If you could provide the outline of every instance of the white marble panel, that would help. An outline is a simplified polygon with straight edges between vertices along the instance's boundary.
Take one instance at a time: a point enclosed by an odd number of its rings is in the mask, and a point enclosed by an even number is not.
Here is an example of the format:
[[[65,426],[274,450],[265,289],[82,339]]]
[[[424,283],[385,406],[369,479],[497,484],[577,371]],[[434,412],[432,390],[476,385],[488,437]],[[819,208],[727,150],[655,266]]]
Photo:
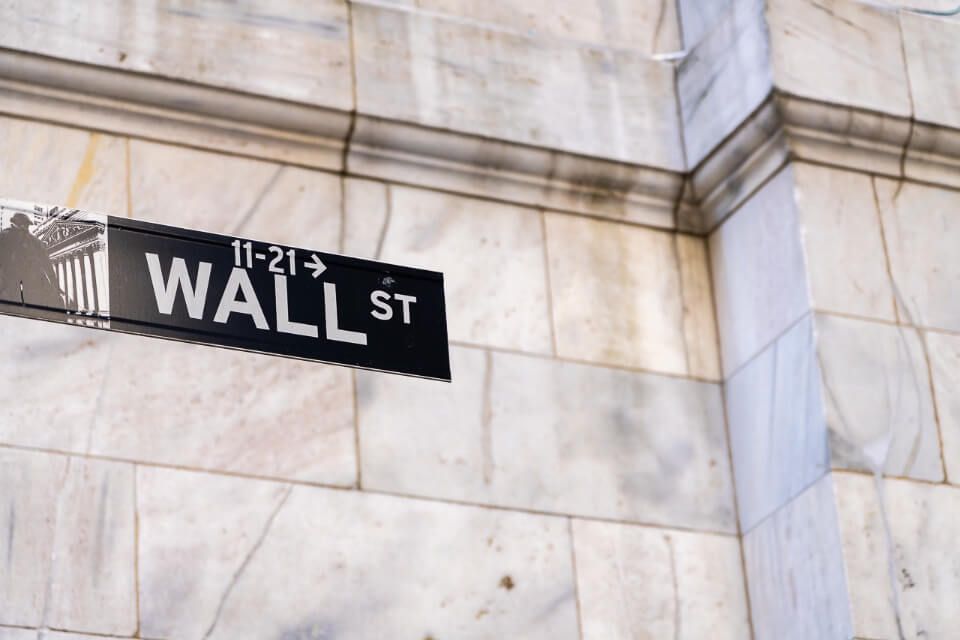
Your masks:
[[[846,318],[817,315],[818,349],[822,373],[822,392],[825,400],[833,468],[877,471],[892,475],[937,481],[944,479],[930,380],[923,344],[915,329]]]
[[[456,347],[452,351],[453,384],[442,388],[427,381],[358,372],[358,405],[364,488],[560,513],[726,532],[736,531],[732,488],[719,387],[715,384]]]
[[[878,178],[876,182],[900,319],[910,324],[959,331],[960,325],[960,262],[957,258],[957,248],[960,241],[960,192],[912,183],[901,183]]]
[[[125,140],[113,136],[33,122],[0,117],[0,138],[3,142],[4,151],[0,156],[0,197],[76,207],[121,216],[126,212]]]
[[[129,336],[114,336],[116,342],[91,439],[90,451],[96,454],[164,464],[346,486],[356,482],[353,389],[349,369],[242,352]],[[149,375],[144,375],[144,365],[149,362]]]
[[[134,492],[132,467],[124,464],[86,460],[42,453],[0,450],[0,518],[3,558],[0,562],[0,624],[49,626],[103,634],[132,635],[137,627],[134,576]]]
[[[350,44],[347,6],[340,0],[312,0],[308,2],[289,0],[253,0],[239,4],[219,2],[168,3],[159,0],[131,3],[121,0],[103,0],[91,5],[53,0],[37,0],[0,4],[3,46],[75,61],[186,80],[242,91],[348,110],[352,107],[350,76]]]
[[[341,178],[333,174],[287,166],[278,167],[259,199],[249,202],[246,219],[237,230],[237,234],[266,242],[272,242],[334,253],[340,253],[340,239],[344,213],[341,192]]]
[[[949,482],[960,485],[960,336],[927,332],[925,337],[939,422],[946,476]]]
[[[826,424],[820,390],[820,378],[811,316],[806,316],[727,381],[725,388],[733,462],[741,527],[745,531],[752,529],[758,522],[802,492],[830,468]]]
[[[955,71],[960,65],[960,47],[955,46],[960,38],[960,21],[902,11],[900,17],[903,34],[904,53],[906,58],[915,115],[917,120],[960,128],[960,80]],[[955,0],[942,0],[946,5],[939,10],[957,9]]]
[[[186,148],[137,140],[130,140],[130,183],[132,216],[160,223],[220,233],[230,234],[236,232],[250,216],[254,215],[282,176],[283,168],[276,164]]]
[[[519,4],[506,0],[417,0],[418,9],[442,12],[537,37],[574,39],[592,43],[637,50],[650,55],[676,51],[681,48],[676,2],[667,0],[532,0]]]
[[[610,523],[574,520],[573,529],[583,640],[623,640],[671,638],[678,640],[724,639],[737,640],[750,637],[749,623],[739,541],[734,537],[656,529]]]
[[[42,624],[44,606],[50,579],[51,551],[53,543],[58,497],[65,478],[67,461],[66,457],[37,453],[0,449],[0,555],[0,624],[32,626]],[[0,638],[4,638],[1,628]]]
[[[343,240],[340,251],[347,255],[375,260],[381,251],[390,207],[389,185],[385,183],[352,178],[347,178],[344,183],[344,201],[345,215],[343,231]]]
[[[837,512],[831,474],[827,474],[818,482],[743,537],[743,548],[755,638],[759,640],[849,640],[853,635]]]
[[[679,63],[677,79],[687,161],[689,167],[694,167],[759,106],[772,90],[772,78],[769,60],[769,44],[763,12],[764,4],[763,0],[738,0],[712,25],[707,35],[693,47]],[[710,4],[723,5],[722,1]]]
[[[552,213],[547,213],[546,226],[551,289],[558,355],[579,360],[715,379],[718,375],[717,350],[705,247],[702,240],[688,236]]]
[[[911,105],[897,12],[878,6],[876,2],[861,2],[857,0],[768,0],[767,17],[771,40],[771,52],[775,86],[787,93],[817,100],[864,108],[905,117],[911,115]]]
[[[960,489],[902,480],[885,479],[880,485],[869,475],[838,473],[835,480],[845,563],[856,635],[868,638],[952,638],[960,625],[960,565],[955,550],[960,531],[960,522],[956,515],[960,509]]]
[[[53,560],[51,582],[45,622],[50,627],[85,632],[132,636],[138,625],[136,601],[135,554],[135,500],[134,469],[132,465],[79,458],[71,458],[58,507],[55,538],[51,556]]]
[[[691,50],[711,31],[722,21],[724,16],[738,0],[677,0],[678,10],[681,26],[683,43],[686,50]]]
[[[0,640],[38,640],[38,631],[34,629],[8,628],[0,627]]]
[[[791,167],[781,171],[740,207],[738,211],[709,236],[709,244],[725,375],[729,375],[770,343],[804,314],[809,307],[805,266],[793,189],[794,175]]]
[[[102,331],[25,319],[2,316],[0,320],[0,413],[0,443],[83,452],[89,439],[111,352],[111,345],[118,337]]]
[[[894,296],[888,270],[873,179],[863,174],[799,163],[794,165],[797,207],[799,211],[810,286],[814,307],[819,310],[839,312],[891,321],[896,321]]]
[[[366,114],[568,151],[678,170],[685,168],[674,91],[674,70],[670,63],[653,60],[647,54],[554,40],[532,38],[422,12],[410,12],[378,5],[356,4],[352,9],[356,58],[358,108]]]
[[[542,220],[538,211],[423,190],[392,186],[389,190],[390,200],[378,258],[393,263],[443,271],[449,336],[452,340],[546,354],[552,352]]]
[[[142,469],[140,474],[141,582],[145,637],[160,634],[180,638],[297,637],[373,639],[387,637],[482,639],[496,637],[571,640],[579,638],[568,526],[564,519],[350,492],[301,487],[292,488],[236,478],[216,478],[184,472]]]

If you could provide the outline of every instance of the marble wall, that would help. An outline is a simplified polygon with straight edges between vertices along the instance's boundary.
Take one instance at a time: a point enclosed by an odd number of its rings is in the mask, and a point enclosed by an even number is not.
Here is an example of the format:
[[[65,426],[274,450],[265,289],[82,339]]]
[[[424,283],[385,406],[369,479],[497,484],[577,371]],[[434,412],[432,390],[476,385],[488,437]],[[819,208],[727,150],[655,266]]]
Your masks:
[[[724,413],[707,246],[703,238],[152,142],[0,117],[3,139],[19,141],[26,153],[1,156],[0,191],[14,196],[74,204],[99,211],[445,271],[454,382],[447,384],[0,317],[0,551],[0,638],[28,632],[168,639],[212,637],[377,638],[398,634],[418,638],[580,638],[749,636],[749,619]]]
[[[952,190],[795,161],[772,178],[712,235],[710,241],[726,377],[725,388],[733,464],[754,628],[757,638],[863,638],[946,637],[954,607],[941,600],[955,594],[950,567],[943,578],[916,553],[950,554],[949,546],[925,541],[931,507],[952,496],[954,386],[957,376],[953,294],[960,282],[951,248],[960,240],[951,215],[960,204],[960,193]],[[920,596],[928,587],[938,589],[937,596]],[[923,585],[911,575],[924,572]]]

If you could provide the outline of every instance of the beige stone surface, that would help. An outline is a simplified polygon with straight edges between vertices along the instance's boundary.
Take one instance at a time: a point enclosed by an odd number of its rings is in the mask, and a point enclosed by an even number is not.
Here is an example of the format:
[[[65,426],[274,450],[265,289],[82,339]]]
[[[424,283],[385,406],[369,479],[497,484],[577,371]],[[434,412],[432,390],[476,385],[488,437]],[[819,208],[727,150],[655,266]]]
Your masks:
[[[268,193],[282,168],[276,164],[133,139],[130,143],[130,188],[133,217],[171,225],[227,234],[235,233],[244,222],[260,205],[264,195]]]
[[[58,497],[66,477],[67,461],[65,457],[0,449],[0,527],[0,547],[4,551],[0,567],[0,625],[41,625],[50,579],[51,556],[57,512]],[[0,627],[0,639],[5,630]]]
[[[796,184],[795,193],[813,305],[818,310],[839,312],[891,321],[896,321],[894,294],[889,274],[873,179],[863,174],[799,163],[793,166]]]
[[[0,316],[0,394],[0,443],[83,452],[87,446],[111,353],[111,343],[119,337],[104,332],[83,328],[4,316]]]
[[[481,639],[495,637],[572,640],[578,637],[575,595],[568,524],[564,519],[342,491],[276,485],[241,479],[220,478],[175,471],[145,470],[140,473],[141,585],[145,636],[230,638],[245,637],[345,637],[371,640],[388,636]]]
[[[0,610],[0,625],[45,626],[102,634],[132,635],[137,627],[134,549],[134,498],[133,469],[131,465],[7,449],[0,452],[0,504],[4,505],[0,518],[4,556],[0,566],[0,592],[4,605]]]
[[[706,252],[701,240],[659,231],[550,213],[545,216],[554,322],[558,354],[563,357],[600,363],[713,379],[718,377],[713,307],[707,282]]]
[[[78,207],[97,212],[123,216],[126,212],[126,180],[125,141],[118,137],[29,121],[0,117],[0,138],[3,142],[4,151],[0,156],[0,197],[26,201]]]
[[[473,349],[452,349],[453,384],[441,387],[433,382],[358,371],[358,412],[363,488],[558,513],[729,532],[735,531],[732,480],[729,467],[720,390],[715,384]]]
[[[389,190],[389,209],[380,233],[378,259],[391,263],[443,271],[449,336],[451,340],[545,354],[552,352],[542,220],[538,211],[411,188],[391,186]],[[364,210],[354,211],[360,224],[370,224]]]
[[[347,110],[352,106],[350,78],[350,44],[347,5],[339,0],[254,0],[240,4],[215,2],[173,3],[158,0],[130,3],[119,0],[107,0],[90,5],[52,0],[0,4],[0,37],[6,47],[98,65],[180,79],[242,91]]]
[[[536,37],[566,38],[640,51],[651,55],[676,51],[681,48],[676,4],[672,1],[652,0],[535,0],[518,5],[510,0],[419,0],[414,4],[421,10],[441,12]]]
[[[890,261],[891,272],[901,321],[915,325],[956,331],[960,330],[960,298],[956,295],[960,287],[960,262],[957,258],[957,247],[960,240],[960,219],[956,214],[960,204],[960,192],[912,183],[899,183],[892,180],[877,179],[876,184]]]
[[[860,107],[895,115],[911,116],[911,105],[897,13],[874,3],[855,0],[769,0],[766,12],[771,41],[771,53],[775,86],[788,93],[827,102]]]
[[[346,368],[134,336],[117,336],[90,440],[89,451],[101,455],[155,463],[345,486],[354,485],[356,477],[353,390],[350,370]]]
[[[915,115],[918,120],[960,128],[960,81],[954,71],[960,63],[960,49],[956,44],[960,38],[960,21],[902,11],[900,18],[903,34],[904,51],[906,58]],[[941,6],[931,8],[944,11],[956,9],[956,4],[950,0],[941,0]]]
[[[737,640],[750,637],[749,619],[738,538],[579,520],[574,520],[573,531],[577,568],[577,579],[584,640],[630,640],[638,638],[675,638],[679,640],[710,638]]]
[[[950,638],[960,624],[960,614],[956,606],[960,593],[960,572],[953,552],[960,529],[956,515],[960,506],[960,490],[954,487],[887,478],[879,486],[871,476],[841,473],[835,474],[837,500],[845,564],[855,631],[858,636],[870,638]]]
[[[71,457],[59,500],[53,547],[50,590],[45,611],[45,624],[54,628],[128,636],[134,633],[138,625],[136,601],[135,552],[135,502],[134,469],[132,465]]]
[[[353,18],[358,110],[366,114],[550,148],[678,170],[684,167],[674,93],[673,67],[668,63],[656,61],[644,54],[570,42],[533,38],[423,12],[412,12],[382,5],[358,4],[353,7]]]

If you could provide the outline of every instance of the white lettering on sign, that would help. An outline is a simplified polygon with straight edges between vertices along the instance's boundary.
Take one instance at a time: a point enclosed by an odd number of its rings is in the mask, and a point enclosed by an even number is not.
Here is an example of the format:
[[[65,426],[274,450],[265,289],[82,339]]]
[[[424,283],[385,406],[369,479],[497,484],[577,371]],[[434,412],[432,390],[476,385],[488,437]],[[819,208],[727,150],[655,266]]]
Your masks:
[[[337,307],[336,288],[334,283],[324,282],[324,303],[326,330],[327,339],[344,342],[363,345],[367,345],[367,334],[360,332],[340,329],[338,325],[338,314]]]
[[[277,318],[277,331],[290,334],[316,338],[318,338],[318,327],[311,324],[289,321],[289,310],[286,277],[281,275],[274,275],[275,285],[276,304]]]
[[[263,330],[270,329],[246,270],[234,267],[231,271],[221,300],[214,318],[214,322],[226,324],[232,313],[239,313],[249,315],[253,318],[257,328]],[[244,300],[237,300],[237,294],[242,291]]]
[[[196,283],[191,281],[185,259],[173,257],[168,279],[164,282],[159,255],[145,252],[158,310],[162,314],[171,315],[178,291],[182,291],[189,317],[202,321],[212,268],[212,263],[200,262]],[[213,319],[216,323],[227,324],[233,314],[249,315],[258,329],[271,330],[252,283],[245,269],[234,265],[230,273]],[[286,275],[274,274],[274,286],[277,332],[313,338],[319,338],[318,325],[291,320],[289,313],[289,299]],[[325,336],[329,340],[366,346],[367,333],[340,328],[336,284],[323,281]],[[409,324],[409,304],[416,301],[415,297],[396,294],[395,298],[402,302],[404,323]],[[314,278],[327,269],[314,254],[315,264],[310,264]],[[387,320],[393,316],[393,308],[382,302],[382,312]],[[291,273],[295,273],[294,255],[290,254]],[[241,244],[234,243],[239,256]],[[374,292],[385,296],[388,300],[390,295],[384,292]]]
[[[153,253],[145,253],[159,312],[166,315],[172,315],[173,307],[178,290],[182,289],[189,317],[195,319],[202,319],[210,276],[212,267],[212,263],[200,262],[196,287],[190,280],[185,261],[181,258],[174,258],[167,281],[163,281],[161,268],[158,255]]]
[[[390,294],[380,290],[375,290],[370,297],[371,301],[376,308],[371,314],[375,319],[387,321],[393,318],[393,308],[385,302],[390,299]]]
[[[370,313],[375,319],[386,321],[392,319],[394,314],[393,308],[387,302],[391,297],[390,293],[381,290],[377,290],[371,293],[370,299],[372,303],[376,308]],[[410,305],[417,302],[417,297],[400,293],[392,295],[393,299],[400,301],[402,306],[403,324],[411,324],[411,318]]]

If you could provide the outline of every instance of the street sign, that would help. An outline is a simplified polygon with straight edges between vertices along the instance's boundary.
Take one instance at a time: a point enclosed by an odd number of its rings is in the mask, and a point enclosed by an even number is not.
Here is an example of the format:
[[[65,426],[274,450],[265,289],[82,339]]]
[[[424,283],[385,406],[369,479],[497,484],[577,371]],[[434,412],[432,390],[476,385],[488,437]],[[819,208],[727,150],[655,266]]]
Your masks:
[[[0,313],[263,353],[449,381],[450,373],[442,274],[316,251],[97,214],[69,208],[0,199]]]

